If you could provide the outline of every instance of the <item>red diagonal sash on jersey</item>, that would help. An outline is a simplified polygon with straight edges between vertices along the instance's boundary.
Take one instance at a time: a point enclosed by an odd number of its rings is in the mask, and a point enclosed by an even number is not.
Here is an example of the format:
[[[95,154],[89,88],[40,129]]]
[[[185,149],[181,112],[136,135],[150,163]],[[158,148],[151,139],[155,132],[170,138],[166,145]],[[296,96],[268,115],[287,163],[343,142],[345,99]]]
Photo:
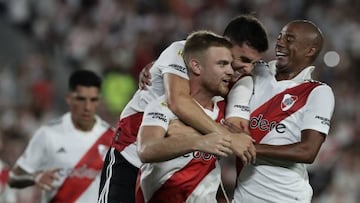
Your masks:
[[[217,158],[213,157],[212,156],[211,160],[206,161],[201,158],[199,159],[193,159],[183,168],[172,175],[171,178],[166,181],[153,195],[149,201],[149,203],[168,202],[177,202],[181,203],[186,201],[186,200],[203,179],[207,175],[216,167],[215,163]]]
[[[297,111],[305,105],[309,95],[313,89],[322,84],[315,82],[306,82],[296,86],[288,89],[276,95],[252,112],[250,116],[250,133],[255,140],[257,144],[272,130],[268,126],[277,124]],[[284,112],[281,107],[283,98],[287,94],[288,94],[297,98],[293,106]],[[241,160],[237,159],[237,168],[239,173],[242,167],[242,163]],[[255,127],[253,126],[256,122]],[[264,128],[262,127],[267,126]]]
[[[73,176],[74,177],[67,177],[57,192],[57,193],[50,202],[53,203],[71,203],[75,202],[88,187],[92,183],[93,179],[87,178],[81,178]],[[78,169],[86,165],[87,168],[93,169],[97,171],[100,171],[103,165],[103,160],[101,156],[98,151],[98,146],[100,143],[109,147],[112,141],[113,130],[109,128],[103,135],[101,135],[98,139],[84,155],[76,165],[73,170]]]
[[[173,174],[152,196],[148,203],[169,202],[177,202],[182,203],[186,201],[186,200],[203,179],[216,167],[216,158],[212,155],[206,153],[198,152],[193,152],[200,156],[200,158],[193,158],[185,167],[178,171]],[[145,203],[143,193],[140,184],[140,180],[141,170],[138,175],[136,187],[136,203]],[[215,121],[220,122],[224,118],[225,108],[225,103],[222,99],[222,101],[217,102],[217,104],[219,111],[218,115]]]
[[[308,97],[310,93],[313,89],[322,83],[306,82],[295,87],[287,89],[284,91],[276,95],[251,113],[250,118],[250,131],[251,135],[256,141],[258,144],[263,138],[272,129],[268,128],[263,129],[261,126],[267,122],[268,124],[272,123],[272,125],[277,124],[297,111],[305,105]],[[297,98],[295,102],[290,109],[284,111],[281,107],[283,98],[287,94],[293,96]],[[255,127],[251,127],[254,122],[260,122]],[[262,120],[262,121],[257,120],[253,118],[258,118]]]

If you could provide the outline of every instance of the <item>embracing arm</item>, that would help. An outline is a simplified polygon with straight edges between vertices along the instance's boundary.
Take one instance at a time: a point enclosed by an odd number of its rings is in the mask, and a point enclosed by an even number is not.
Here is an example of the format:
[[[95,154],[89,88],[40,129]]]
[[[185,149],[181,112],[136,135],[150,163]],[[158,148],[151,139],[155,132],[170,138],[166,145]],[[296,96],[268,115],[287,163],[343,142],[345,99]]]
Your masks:
[[[164,128],[157,126],[142,126],[139,131],[138,138],[138,153],[142,162],[146,163],[166,161],[183,155],[193,151],[200,151],[220,156],[227,156],[227,154],[231,154],[230,146],[231,140],[229,136],[220,136],[215,133],[211,133],[205,136],[202,135],[191,128],[183,125],[176,126],[172,125],[169,129],[170,136],[167,136]]]
[[[290,161],[300,163],[313,163],[318,153],[321,146],[325,139],[325,135],[317,131],[308,129],[309,130],[302,130],[301,141],[296,143],[286,145],[282,145],[276,146],[277,145],[255,144],[257,156],[263,156],[278,159]]]
[[[185,123],[193,127],[200,132],[204,134],[214,132],[218,132],[224,134],[228,134],[228,132],[208,116],[205,113],[199,106],[199,105],[195,103],[193,99],[190,95],[189,81],[174,74],[164,74],[165,92],[169,108]]]
[[[332,116],[335,102],[333,93],[330,87],[326,85],[321,85],[313,90],[310,95],[308,99],[307,104],[304,111],[302,128],[301,135],[301,141],[296,143],[286,145],[278,146],[259,144],[261,145],[256,145],[257,154],[260,156],[265,156],[280,159],[296,162],[303,163],[312,163],[315,159],[319,151],[321,146],[325,139],[330,127],[330,120]]]

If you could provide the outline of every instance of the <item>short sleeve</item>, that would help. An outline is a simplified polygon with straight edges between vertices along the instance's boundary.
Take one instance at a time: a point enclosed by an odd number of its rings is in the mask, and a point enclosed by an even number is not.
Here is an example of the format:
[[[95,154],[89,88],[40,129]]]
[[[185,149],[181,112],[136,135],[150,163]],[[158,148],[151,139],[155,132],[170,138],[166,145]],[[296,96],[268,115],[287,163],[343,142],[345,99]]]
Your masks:
[[[332,115],[334,111],[335,101],[334,95],[332,90],[329,86],[325,85],[321,85],[313,90],[310,94],[308,99],[304,113],[303,123],[302,130],[308,129],[312,129],[318,131],[327,135],[329,131],[330,127],[330,122]]]
[[[169,73],[174,74],[183,78],[189,80],[187,69],[184,62],[182,53],[184,47],[185,41],[179,41],[172,43],[169,47],[164,50],[156,61],[155,60],[154,66],[158,66],[160,70],[162,75],[166,73]]]
[[[159,126],[163,128],[167,131],[170,121],[170,120],[175,118],[175,116],[170,110],[168,107],[164,96],[152,102],[148,105],[145,109],[141,126]]]
[[[234,117],[238,117],[243,118],[248,120],[250,115],[249,102],[253,92],[253,81],[251,76],[245,76],[236,82],[234,86],[231,89],[227,97],[226,114],[226,118]]]
[[[44,166],[47,159],[47,155],[48,153],[46,147],[48,146],[47,141],[47,137],[44,128],[40,128],[34,135],[30,141],[29,142],[25,150],[18,160],[16,164],[29,173],[33,173],[37,171],[42,169],[42,166]]]

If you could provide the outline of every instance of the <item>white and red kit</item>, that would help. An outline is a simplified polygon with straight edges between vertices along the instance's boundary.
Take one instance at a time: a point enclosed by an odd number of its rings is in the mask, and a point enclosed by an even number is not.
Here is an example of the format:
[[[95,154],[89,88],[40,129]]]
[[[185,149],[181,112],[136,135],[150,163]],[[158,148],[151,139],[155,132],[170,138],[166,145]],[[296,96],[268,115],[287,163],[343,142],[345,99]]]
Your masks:
[[[301,141],[301,130],[312,129],[327,135],[330,127],[330,121],[334,108],[334,95],[332,90],[329,86],[319,82],[311,80],[311,73],[315,67],[312,66],[308,67],[291,80],[276,81],[273,70],[267,66],[257,66],[254,70],[254,94],[250,102],[250,128],[251,136],[255,139],[257,143],[275,145],[285,145],[295,143]],[[253,165],[249,165],[244,167],[239,175],[237,182],[237,186],[234,195],[234,202],[278,202],[297,203],[302,202],[310,203],[312,196],[312,189],[309,183],[307,170],[305,164],[257,157],[257,163]]]
[[[188,80],[188,74],[182,56],[182,51],[186,41],[178,41],[173,43],[166,49],[165,49],[155,62],[150,70],[152,85],[146,90],[138,90],[126,106],[122,112],[118,124],[115,139],[113,146],[133,165],[139,168],[141,164],[141,162],[137,155],[136,146],[136,138],[145,108],[150,102],[164,95],[164,86],[163,75],[166,73],[171,73]],[[238,116],[249,120],[249,109],[248,105],[252,90],[252,78],[248,76],[242,78],[237,82],[233,86],[229,93],[229,97],[236,97],[236,99],[232,99],[227,101],[226,117]]]
[[[17,202],[15,190],[9,187],[8,182],[10,169],[7,164],[5,164],[1,159],[0,161],[0,202],[3,203],[15,203]]]
[[[133,97],[125,107],[121,114],[116,128],[112,147],[107,154],[103,170],[101,179],[99,199],[98,203],[119,202],[134,202],[136,180],[138,169],[142,164],[137,154],[136,139],[137,135],[142,119],[145,108],[149,103],[164,95],[164,84],[163,75],[167,73],[174,74],[182,78],[188,79],[187,70],[183,61],[182,52],[185,42],[186,41],[178,41],[173,43],[166,49],[162,53],[150,69],[151,80],[152,85],[147,87],[147,90],[137,90]]]
[[[113,131],[108,124],[96,115],[96,122],[91,131],[85,132],[76,129],[72,123],[70,113],[67,113],[59,119],[50,122],[38,130],[30,141],[25,151],[19,159],[16,164],[27,172],[32,174],[39,171],[55,169],[62,169],[57,173],[60,179],[55,184],[59,187],[49,192],[44,192],[42,198],[42,203],[65,203],[83,203],[96,202],[100,178],[100,173],[103,163],[103,159],[107,150],[111,146]]]
[[[136,139],[137,135],[142,119],[145,108],[149,103],[164,95],[164,83],[163,76],[167,73],[173,74],[188,80],[188,73],[182,56],[182,52],[186,41],[178,41],[173,43],[167,49],[166,48],[155,62],[150,70],[152,85],[147,87],[147,90],[138,90],[123,110],[117,125],[114,137],[113,147],[109,151],[106,157],[101,179],[99,200],[98,203],[106,203],[110,201],[130,201],[134,191],[128,189],[135,185],[138,167],[142,164],[137,154]],[[236,99],[230,100],[227,109],[227,117],[233,116],[237,116],[248,119],[250,114],[248,105],[249,97],[242,97],[245,93],[243,85],[251,85],[247,88],[251,90],[249,96],[252,92],[252,79],[251,77],[244,77],[235,84],[229,93],[229,98],[236,97]],[[242,91],[244,94],[238,94]]]
[[[139,168],[141,164],[141,162],[137,154],[135,141],[145,108],[150,102],[164,95],[164,88],[163,75],[167,73],[171,73],[188,80],[188,74],[182,56],[182,52],[185,42],[186,41],[178,41],[173,43],[166,49],[162,53],[155,62],[150,70],[152,85],[146,90],[137,90],[132,99],[128,103],[122,112],[118,123],[117,130],[121,129],[115,137],[113,146],[133,165]]]
[[[179,203],[186,202],[207,203],[216,202],[216,195],[221,179],[220,167],[216,157],[206,153],[195,151],[167,161],[161,162],[143,164],[140,169],[138,187],[136,194],[136,203],[146,202],[152,203]],[[170,121],[178,118],[173,114],[167,106],[164,96],[150,104],[146,109],[141,126],[159,126],[163,128],[167,131]],[[211,118],[219,122],[224,116],[224,103],[222,97],[214,97],[214,106],[213,110],[203,109]]]

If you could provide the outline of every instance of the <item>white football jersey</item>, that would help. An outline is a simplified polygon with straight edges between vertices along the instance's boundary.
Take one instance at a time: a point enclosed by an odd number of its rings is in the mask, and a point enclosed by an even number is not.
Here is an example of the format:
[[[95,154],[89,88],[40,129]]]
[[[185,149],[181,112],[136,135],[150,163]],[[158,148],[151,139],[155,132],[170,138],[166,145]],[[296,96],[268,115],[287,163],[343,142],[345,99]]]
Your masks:
[[[253,70],[255,71],[254,82],[254,94],[250,102],[250,133],[257,143],[275,145],[283,145],[295,143],[301,141],[301,131],[307,129],[312,129],[327,135],[330,127],[330,121],[334,108],[334,96],[331,88],[323,83],[311,80],[311,73],[315,67],[308,67],[291,80],[277,81],[274,76],[274,71],[264,66],[258,66]],[[312,189],[309,183],[308,176],[305,164],[282,161],[257,157],[257,164],[245,166],[242,170],[238,178],[237,186],[234,196],[234,202],[305,202],[310,203],[312,196]]]
[[[215,156],[206,153],[195,151],[165,162],[149,163],[144,164],[140,167],[141,172],[139,184],[142,192],[137,192],[136,196],[138,200],[144,200],[144,202],[204,202],[216,202],[216,195],[220,182],[221,177],[219,164]],[[178,119],[168,108],[164,96],[150,104],[146,109],[143,117],[142,126],[161,126],[166,131],[171,120]],[[224,118],[224,104],[221,97],[214,97],[214,109],[211,111],[207,109],[202,109],[213,119],[219,121]]]
[[[16,164],[29,173],[33,173],[41,170],[60,169],[58,173],[60,179],[55,183],[58,189],[48,192],[44,192],[41,202],[50,202],[53,198],[57,202],[72,202],[81,203],[96,202],[100,179],[100,173],[104,158],[108,149],[111,144],[112,140],[113,131],[106,122],[96,116],[96,122],[92,130],[88,132],[84,132],[76,129],[72,123],[70,113],[67,113],[59,119],[50,122],[38,130],[30,141],[25,151],[19,159]]]
[[[164,84],[163,75],[166,73],[170,73],[189,80],[187,70],[184,63],[182,55],[182,51],[185,43],[185,41],[178,41],[173,43],[166,49],[162,53],[159,57],[154,63],[150,71],[151,77],[151,81],[152,85],[147,87],[147,90],[137,90],[132,99],[128,103],[122,112],[120,118],[120,120],[129,118],[133,115],[140,112],[144,112],[146,106],[152,101],[164,95]],[[136,141],[137,128],[132,127],[131,131],[136,131],[132,133],[125,132],[119,136],[119,143],[114,143],[114,147],[121,152],[122,155],[132,164],[137,167],[140,167],[141,163],[136,151]],[[140,127],[140,122],[136,125]],[[126,126],[122,126],[120,127],[126,128]]]

